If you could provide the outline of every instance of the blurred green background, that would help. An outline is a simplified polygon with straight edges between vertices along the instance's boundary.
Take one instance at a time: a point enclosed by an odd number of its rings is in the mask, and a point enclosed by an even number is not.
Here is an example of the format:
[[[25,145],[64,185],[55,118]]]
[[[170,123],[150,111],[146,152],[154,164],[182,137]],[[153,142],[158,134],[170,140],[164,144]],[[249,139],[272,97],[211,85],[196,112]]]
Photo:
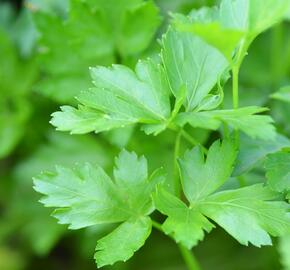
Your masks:
[[[75,104],[74,97],[78,91],[90,86],[88,66],[107,65],[114,63],[121,63],[132,67],[138,59],[155,55],[159,49],[159,39],[166,30],[170,19],[169,12],[180,12],[185,14],[192,9],[217,4],[215,0],[156,0],[148,10],[139,10],[136,14],[130,11],[135,4],[144,1],[130,0],[87,0],[85,6],[76,0],[29,0],[25,2],[19,1],[0,1],[0,8],[0,270],[48,269],[61,270],[84,270],[97,269],[93,260],[93,254],[97,239],[106,233],[108,228],[99,226],[77,231],[69,231],[50,216],[51,209],[47,209],[38,203],[39,195],[32,189],[32,177],[42,171],[52,169],[57,164],[72,166],[76,162],[88,161],[102,165],[109,173],[112,169],[113,157],[123,148],[133,149],[139,154],[143,154],[148,158],[151,169],[163,165],[171,176],[172,171],[173,133],[167,131],[156,137],[147,137],[135,127],[99,134],[73,136],[55,131],[49,123],[51,113],[56,111],[61,104]],[[286,20],[260,36],[254,43],[249,52],[241,71],[241,105],[265,105],[271,107],[273,118],[277,121],[279,131],[286,136],[290,135],[289,115],[290,106],[279,101],[269,100],[269,94],[289,83],[290,67],[290,24]],[[241,246],[221,229],[215,229],[194,251],[204,270],[269,270],[290,269],[290,239],[276,239],[273,247],[254,248]],[[186,269],[176,246],[170,239],[154,231],[147,243],[129,262],[114,265],[103,269],[132,270],[179,270]],[[209,143],[214,140],[217,134],[199,130],[194,130],[201,142]],[[231,94],[226,88],[226,104],[230,104]],[[92,8],[97,5],[99,13]]]

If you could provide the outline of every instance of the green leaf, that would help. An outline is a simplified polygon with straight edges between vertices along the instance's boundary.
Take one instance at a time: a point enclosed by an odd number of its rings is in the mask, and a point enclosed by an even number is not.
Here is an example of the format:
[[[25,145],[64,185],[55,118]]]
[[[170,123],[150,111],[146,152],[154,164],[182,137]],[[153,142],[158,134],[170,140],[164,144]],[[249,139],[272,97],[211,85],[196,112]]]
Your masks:
[[[147,161],[144,156],[138,159],[137,155],[124,151],[122,151],[119,156],[115,161],[114,178],[116,179],[116,183],[121,186],[128,187],[133,186],[133,188],[136,184],[144,182],[148,177],[147,172],[148,170],[147,165]],[[132,168],[131,165],[135,165]]]
[[[52,114],[53,117],[50,122],[52,125],[56,127],[56,130],[63,131],[70,131],[71,134],[82,134],[94,131],[97,133],[103,131],[111,130],[112,129],[121,127],[126,125],[130,125],[136,121],[135,119],[120,118],[112,117],[91,109],[84,106],[80,106],[76,109],[70,106],[62,106],[60,111]]]
[[[70,229],[77,229],[97,224],[120,222],[125,220],[131,216],[127,213],[126,204],[122,203],[122,200],[111,180],[100,167],[94,167],[88,163],[84,165],[80,165],[72,170],[71,169],[58,166],[55,173],[43,173],[34,180],[35,190],[47,196],[40,200],[47,207],[62,207],[54,211],[53,215],[58,218],[61,224],[71,224]]]
[[[286,191],[290,191],[290,153],[282,152],[272,154],[268,155],[265,162],[266,174],[267,179],[270,186],[273,190],[280,192]]]
[[[147,214],[152,211],[152,204],[150,198],[150,192],[156,183],[152,180],[151,185],[148,179],[144,178],[144,172],[140,175],[138,171],[130,172],[130,168],[137,167],[140,162],[143,164],[143,169],[147,169],[143,158],[139,161],[134,153],[121,152],[120,156],[116,160],[116,167],[115,172],[116,178],[114,183],[110,178],[99,166],[94,166],[90,164],[79,164],[73,169],[66,168],[60,166],[56,167],[56,172],[52,173],[51,172],[43,173],[34,179],[35,190],[45,195],[40,201],[47,207],[58,207],[54,214],[62,224],[70,224],[70,229],[77,229],[97,224],[121,222],[129,219],[129,218]],[[122,170],[126,171],[125,180],[130,182],[125,185],[121,178]],[[129,155],[131,158],[132,164],[125,163]],[[124,168],[120,169],[117,164],[123,164]],[[139,182],[134,182],[137,178]],[[138,176],[142,177],[140,180]]]
[[[189,202],[193,204],[196,202],[201,200],[209,195],[223,185],[226,180],[230,177],[236,156],[236,151],[233,142],[225,140],[221,144],[218,140],[210,147],[205,161],[205,159],[201,147],[194,147],[191,151],[187,151],[182,159],[179,159],[179,163],[182,186],[186,197]]]
[[[202,202],[201,211],[207,216],[212,219],[222,227],[242,244],[247,245],[251,243],[256,246],[269,245],[271,244],[271,239],[269,235],[278,236],[284,235],[290,232],[290,217],[287,212],[290,206],[281,201],[272,201],[278,196],[268,188],[260,184],[251,186],[234,190],[223,191],[208,197],[205,202]]]
[[[290,86],[285,86],[287,87],[283,87],[278,91],[271,95],[272,98],[275,99],[289,103],[290,103]]]
[[[200,241],[204,238],[204,230],[210,232],[214,226],[209,222],[207,218],[202,215],[196,208],[190,208],[178,198],[168,192],[162,188],[158,188],[156,193],[154,195],[154,201],[157,209],[162,213],[168,217],[164,223],[163,222],[162,228],[167,235],[172,235],[177,243],[181,243],[189,249],[190,249],[194,246]]]
[[[112,232],[97,242],[95,257],[96,262],[99,268],[106,265],[111,265],[118,261],[126,261],[133,256],[134,252],[141,248],[144,244],[146,240],[149,236],[151,232],[152,224],[150,217],[142,217],[136,220],[130,220],[123,223]]]
[[[216,108],[223,102],[224,96],[223,88],[221,86],[219,82],[218,85],[218,90],[205,96],[198,106],[195,111],[205,111],[212,110]]]
[[[140,109],[153,118],[159,119],[163,119],[170,116],[169,95],[169,87],[168,87],[164,71],[161,65],[154,63],[153,60],[148,59],[147,61],[139,61],[136,67],[135,73],[130,69],[124,66],[118,65],[113,65],[112,68],[99,67],[91,69],[91,71],[93,82],[97,89],[106,89],[117,96],[132,102],[136,102]],[[88,103],[89,101],[86,97],[86,92],[83,92],[80,96],[79,100]],[[100,109],[98,105],[94,102],[95,108]]]
[[[242,244],[247,245],[251,243],[256,246],[271,245],[271,240],[270,235],[275,236],[279,236],[284,235],[290,232],[290,226],[289,205],[283,201],[277,200],[277,193],[273,191],[269,188],[259,184],[233,190],[228,190],[216,192],[219,187],[228,179],[232,172],[236,153],[232,142],[225,140],[222,144],[215,142],[210,148],[205,162],[203,155],[198,147],[187,153],[182,161],[180,166],[182,187],[188,202],[188,206],[178,198],[168,193],[163,187],[159,187],[153,197],[156,208],[162,213],[168,216],[162,227],[165,233],[170,234],[176,241],[181,243],[189,249],[204,237],[204,231],[209,231],[214,227],[207,218],[217,223]]]
[[[253,138],[258,138],[266,140],[273,140],[276,135],[275,129],[273,125],[273,121],[271,117],[266,115],[254,115],[257,113],[263,112],[268,109],[259,107],[252,106],[250,107],[246,107],[235,110],[219,110],[209,111],[195,112],[183,113],[179,114],[176,120],[177,123],[182,126],[188,123],[194,127],[198,127],[202,128],[215,130],[219,128],[223,122],[227,124],[234,129],[237,129],[242,131],[248,135]]]
[[[144,157],[138,158],[135,153],[129,153],[124,150],[116,160],[116,166],[114,172],[114,181],[98,166],[94,166],[90,164],[77,165],[74,169],[65,168],[60,166],[56,167],[56,172],[52,173],[43,173],[34,179],[34,189],[45,196],[40,200],[46,207],[57,207],[53,214],[61,224],[69,224],[69,228],[73,229],[77,229],[98,224],[106,224],[124,222],[115,231],[99,241],[97,248],[96,259],[99,265],[111,264],[119,260],[126,260],[132,256],[134,251],[140,248],[144,243],[145,239],[149,236],[151,229],[151,220],[147,217],[154,209],[151,197],[151,194],[157,184],[163,181],[164,176],[161,170],[155,171],[148,180],[147,173],[147,162]],[[117,245],[115,249],[108,249],[107,245]],[[122,240],[123,243],[115,244],[120,241],[120,237],[125,237],[126,241]],[[113,250],[116,255],[108,258]]]
[[[274,140],[269,141],[258,139],[254,139],[247,136],[240,136],[240,148],[235,169],[233,175],[236,176],[240,175],[247,171],[251,169],[258,164],[262,162],[267,155],[271,153],[274,153],[283,149],[284,148],[290,148],[290,140],[287,138],[279,134],[278,133]]]
[[[186,33],[178,33],[170,30],[163,40],[162,65],[152,59],[138,62],[134,71],[122,65],[114,65],[109,68],[100,66],[91,69],[91,73],[95,87],[81,92],[77,97],[80,103],[78,109],[69,106],[61,107],[62,111],[54,113],[51,122],[58,130],[74,133],[100,132],[135,124],[140,123],[145,133],[157,135],[168,127],[177,115],[183,103],[187,110],[198,109],[211,109],[219,105],[223,97],[222,91],[219,84],[217,94],[208,94],[219,81],[228,64],[225,58],[215,49],[204,43],[201,39],[193,37]],[[170,98],[171,90],[176,98],[175,105],[171,113]],[[184,57],[188,55],[188,61],[184,64]],[[196,51],[189,50],[191,45]],[[179,74],[177,79],[175,74]],[[192,68],[194,72],[192,77]]]
[[[78,98],[82,105],[77,109],[68,106],[62,107],[62,112],[58,112],[54,113],[51,123],[59,130],[75,133],[84,133],[92,131],[99,132],[129,125],[137,123],[150,124],[150,131],[146,133],[158,133],[165,129],[170,116],[169,89],[163,67],[149,59],[146,61],[141,61],[137,64],[135,72],[125,66],[117,65],[113,65],[112,68],[98,67],[91,70],[93,81],[96,87],[85,91],[81,92]]]
[[[181,88],[186,87],[187,96],[184,104],[187,111],[190,111],[196,108],[199,104],[209,93],[217,83],[228,66],[228,62],[218,50],[210,46],[201,39],[189,33],[181,33],[170,29],[162,40],[162,58],[168,78],[173,94],[177,97]]]

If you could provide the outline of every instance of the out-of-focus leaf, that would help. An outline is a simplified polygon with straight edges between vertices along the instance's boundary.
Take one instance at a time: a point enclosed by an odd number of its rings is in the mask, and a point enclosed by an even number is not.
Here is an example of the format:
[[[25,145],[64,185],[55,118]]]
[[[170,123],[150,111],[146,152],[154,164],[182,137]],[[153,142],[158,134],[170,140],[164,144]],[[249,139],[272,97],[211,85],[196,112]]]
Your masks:
[[[13,24],[11,30],[11,36],[19,50],[21,57],[27,59],[32,57],[36,46],[37,34],[36,28],[33,21],[31,13],[26,10],[22,10]]]
[[[27,95],[31,89],[31,86],[35,79],[36,75],[36,67],[34,61],[24,62],[20,60],[17,52],[7,34],[0,29],[0,92],[1,96],[0,103],[0,158],[7,156],[15,147],[21,138],[26,128],[26,122],[28,119],[30,112],[30,105],[27,99]]]
[[[238,155],[235,169],[233,173],[234,176],[238,176],[251,169],[260,162],[262,162],[268,154],[277,152],[284,148],[290,148],[290,140],[286,137],[278,134],[274,140],[268,141],[263,140],[259,139],[254,139],[247,136],[241,136],[240,141],[240,150]]]
[[[280,90],[271,95],[272,98],[283,101],[289,103],[290,103],[290,86],[287,86],[280,89]]]
[[[199,10],[194,10],[190,13],[188,17],[179,14],[175,16],[174,23],[176,28],[181,31],[190,32],[195,35],[199,36],[209,44],[215,47],[226,56],[228,60],[231,61],[235,48],[237,47],[243,35],[243,32],[236,30],[231,29],[227,29],[222,26],[220,22],[219,13],[219,9],[215,7],[211,8],[202,8]]]
[[[66,230],[65,226],[58,225],[55,219],[50,216],[51,210],[42,207],[38,202],[39,198],[32,188],[32,177],[42,170],[52,170],[56,164],[62,164],[65,166],[71,166],[77,162],[82,162],[89,161],[101,164],[105,167],[110,166],[110,151],[104,149],[101,144],[97,142],[94,138],[86,137],[73,137],[68,135],[57,133],[49,133],[48,142],[39,147],[31,156],[17,165],[13,173],[14,181],[11,202],[7,207],[1,223],[10,227],[13,225],[12,230],[7,230],[9,234],[3,237],[9,237],[13,235],[15,231],[19,232],[21,237],[31,246],[33,252],[39,255],[45,255],[54,247]]]
[[[0,269],[5,270],[21,270],[25,269],[26,264],[25,259],[23,256],[12,249],[8,249],[10,248],[4,246],[0,246]]]
[[[249,36],[255,36],[264,31],[271,26],[276,23],[282,20],[290,4],[289,0],[222,0],[221,5],[220,18],[223,25],[228,28],[233,29],[237,29],[245,32]]]
[[[115,62],[119,54],[123,57],[142,52],[150,43],[156,31],[160,21],[157,7],[150,1],[146,2],[139,0],[120,1],[116,2],[111,0],[107,1],[100,0],[96,1],[85,1],[71,0],[68,18],[64,20],[52,14],[41,12],[35,12],[34,17],[37,27],[40,33],[39,50],[39,58],[40,66],[45,75],[43,79],[37,87],[40,92],[48,96],[61,103],[67,102],[72,103],[75,96],[82,90],[89,88],[91,84],[88,68],[97,65],[107,65]]]
[[[283,266],[283,270],[290,270],[290,252],[289,254],[290,246],[290,234],[286,236],[280,238],[279,243],[278,249],[280,254],[280,259],[281,263]]]
[[[277,153],[271,154],[267,156],[265,163],[266,174],[268,181],[269,184],[272,189],[279,192],[289,191],[290,193],[290,153],[283,152],[279,152]]]
[[[243,46],[246,44],[246,49],[256,36],[284,18],[285,13],[290,6],[289,1],[285,0],[222,0],[219,8],[202,8],[199,10],[195,10],[187,17],[180,15],[175,16],[175,24],[179,30],[190,32],[202,38],[207,42],[217,48],[231,61],[236,48],[240,45]]]

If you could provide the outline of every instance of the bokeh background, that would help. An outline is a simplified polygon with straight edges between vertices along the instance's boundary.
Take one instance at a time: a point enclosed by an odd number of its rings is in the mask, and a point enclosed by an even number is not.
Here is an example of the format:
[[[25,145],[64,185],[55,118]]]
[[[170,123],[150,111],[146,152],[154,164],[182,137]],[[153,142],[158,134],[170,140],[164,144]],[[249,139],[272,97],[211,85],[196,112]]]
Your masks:
[[[102,22],[97,14],[86,8],[69,12],[70,5],[79,1],[59,0],[41,0],[13,1],[0,1],[0,270],[87,270],[96,269],[93,257],[96,242],[109,228],[105,226],[74,231],[70,231],[50,216],[51,210],[43,207],[38,201],[40,196],[32,189],[32,177],[45,170],[53,169],[56,164],[71,166],[77,162],[87,161],[100,164],[110,173],[112,169],[114,157],[122,148],[134,149],[138,154],[143,154],[148,158],[151,170],[161,165],[166,168],[170,178],[174,135],[169,130],[156,137],[147,137],[135,127],[105,133],[74,136],[56,131],[49,123],[51,113],[57,110],[61,104],[75,104],[74,97],[78,91],[90,86],[88,67],[116,63],[121,63],[133,67],[138,59],[155,55],[159,50],[159,39],[166,30],[170,19],[169,12],[188,13],[191,9],[218,4],[216,0],[155,0],[150,14],[133,15],[128,20],[129,24],[128,31],[122,31],[118,26],[120,21],[130,9],[131,0],[89,0],[93,5],[97,4],[107,20],[106,31],[101,26]],[[241,105],[257,105],[270,106],[273,118],[277,121],[279,131],[289,137],[290,133],[289,117],[290,113],[289,104],[269,99],[269,95],[282,85],[289,84],[290,66],[290,25],[287,19],[261,35],[254,43],[249,52],[241,71]],[[194,251],[204,270],[290,270],[290,238],[275,239],[273,247],[258,248],[241,246],[221,229],[215,229]],[[169,238],[154,231],[144,247],[127,263],[122,263],[103,269],[130,270],[181,270],[186,269],[176,246]],[[207,144],[214,140],[217,134],[201,130],[195,130],[199,140]],[[246,177],[245,181],[254,182],[261,176],[260,171]],[[226,102],[230,108],[231,94],[226,88]],[[231,185],[235,186],[235,179],[231,179]]]

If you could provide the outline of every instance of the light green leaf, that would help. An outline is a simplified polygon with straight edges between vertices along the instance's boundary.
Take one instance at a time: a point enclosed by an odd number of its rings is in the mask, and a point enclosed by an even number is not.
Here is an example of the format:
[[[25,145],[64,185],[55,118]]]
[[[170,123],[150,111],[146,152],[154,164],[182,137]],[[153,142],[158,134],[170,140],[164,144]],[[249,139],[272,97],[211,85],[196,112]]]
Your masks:
[[[119,156],[115,161],[114,177],[118,185],[126,187],[134,186],[145,181],[148,177],[147,172],[148,170],[147,165],[147,161],[144,156],[143,156],[138,159],[137,155],[134,153],[130,153],[126,151],[122,151]]]
[[[228,66],[228,62],[218,50],[210,46],[200,38],[188,33],[177,32],[171,29],[170,29],[162,40],[162,58],[168,78],[173,94],[177,97],[181,88],[186,87],[187,96],[184,104],[188,112],[195,109],[204,98],[214,87]]]
[[[77,229],[98,224],[107,224],[123,222],[116,230],[99,241],[97,246],[96,261],[101,266],[121,260],[125,261],[131,257],[135,251],[141,247],[151,232],[151,220],[147,216],[154,210],[151,195],[157,184],[164,180],[164,175],[162,170],[158,170],[153,173],[149,179],[147,175],[147,162],[144,157],[138,158],[135,153],[130,153],[123,150],[116,160],[116,166],[114,172],[115,177],[114,181],[98,166],[94,166],[90,164],[77,165],[74,169],[65,168],[60,166],[56,167],[56,172],[52,173],[43,173],[34,179],[34,189],[45,196],[40,201],[47,207],[55,207],[56,209],[52,214],[57,218],[61,224],[69,224],[69,228],[73,229]],[[114,252],[115,256],[111,256],[111,252]],[[115,246],[114,250],[111,246]]]
[[[156,208],[162,213],[168,216],[162,227],[165,232],[171,235],[174,239],[190,249],[193,246],[204,237],[204,230],[209,232],[213,227],[207,218],[211,219],[218,224],[242,244],[247,245],[251,243],[256,246],[271,245],[271,240],[270,235],[275,236],[281,236],[290,232],[290,225],[289,204],[277,199],[278,194],[262,184],[254,185],[243,188],[232,190],[227,190],[214,193],[227,179],[233,170],[232,165],[235,159],[235,153],[233,145],[230,141],[224,141],[221,145],[216,141],[209,150],[206,162],[199,148],[195,148],[190,152],[186,154],[180,167],[183,192],[188,201],[188,206],[178,198],[165,191],[162,187],[158,187],[156,192],[153,197]]]
[[[95,258],[98,268],[106,265],[111,265],[118,261],[126,261],[132,257],[134,253],[143,246],[146,240],[149,236],[151,232],[152,224],[150,217],[142,217],[135,220],[130,220],[123,223],[112,232],[103,238],[98,240],[96,248]]]
[[[255,115],[256,113],[265,112],[266,108],[252,106],[248,107],[241,108],[234,110],[220,110],[208,111],[196,112],[182,113],[177,117],[176,121],[179,125],[183,126],[187,123],[194,127],[198,127],[215,130],[219,128],[223,122],[227,124],[234,129],[237,129],[242,131],[248,135],[254,138],[258,138],[266,140],[273,140],[276,135],[275,128],[272,123],[273,123],[272,117],[265,115]]]
[[[70,106],[62,106],[60,111],[52,114],[53,118],[50,122],[57,130],[62,131],[70,131],[71,134],[82,134],[94,131],[97,133],[103,131],[105,131],[131,124],[136,122],[136,119],[120,118],[114,118],[83,106],[80,106],[76,109]]]
[[[73,170],[58,166],[55,173],[44,173],[34,179],[35,190],[45,195],[40,201],[47,207],[60,207],[52,214],[63,224],[71,224],[70,229],[77,229],[97,224],[120,222],[126,220],[130,217],[130,210],[128,214],[126,204],[123,203],[121,197],[117,191],[117,188],[110,179],[100,167],[94,167],[88,163],[85,165],[80,165]]]
[[[266,174],[268,181],[268,182],[270,186],[273,190],[281,192],[286,191],[290,191],[290,153],[282,152],[272,154],[268,155],[265,162]]]
[[[183,190],[188,201],[194,205],[197,202],[208,196],[219,188],[230,176],[233,169],[233,165],[236,157],[236,151],[233,142],[225,140],[221,144],[218,140],[210,147],[205,161],[205,159],[201,147],[194,147],[191,151],[187,151],[182,159],[179,159],[179,164]]]
[[[97,89],[106,89],[116,96],[121,97],[129,102],[135,102],[139,108],[147,113],[150,118],[163,119],[169,116],[170,112],[169,99],[169,89],[166,80],[163,68],[149,59],[146,61],[139,61],[136,67],[136,73],[124,66],[118,65],[113,65],[112,68],[99,67],[91,69],[92,79]],[[89,103],[89,100],[85,98],[86,92],[83,92],[80,96],[79,100]],[[100,109],[96,104],[96,109]]]
[[[156,184],[160,179],[154,175],[150,182],[147,178],[147,164],[143,156],[139,161],[134,153],[130,153],[123,151],[116,160],[115,181],[113,182],[107,174],[98,166],[94,166],[90,164],[79,164],[73,169],[66,168],[60,166],[56,167],[56,172],[52,173],[43,173],[34,179],[35,190],[45,195],[40,201],[47,207],[57,207],[54,213],[54,217],[58,218],[61,224],[70,224],[70,229],[76,229],[97,224],[121,222],[133,217],[150,213],[153,209],[150,197],[150,193]],[[138,171],[131,171],[131,167],[138,167],[143,166],[142,172]],[[129,159],[132,163],[126,163]]]
[[[200,241],[204,238],[204,230],[210,232],[214,226],[209,222],[207,218],[202,215],[196,208],[190,208],[178,198],[168,192],[162,188],[158,188],[156,194],[154,194],[154,200],[156,208],[162,213],[168,216],[165,222],[163,223],[162,228],[167,235],[172,235],[177,243],[181,243],[189,249],[190,249],[194,246]]]
[[[215,92],[217,93],[212,93],[205,96],[198,106],[196,110],[197,111],[205,111],[212,110],[216,108],[222,103],[224,96],[223,90],[221,86],[219,86],[217,91]]]
[[[277,194],[260,184],[234,190],[223,191],[209,196],[205,201],[201,203],[201,212],[212,219],[222,227],[242,244],[247,245],[250,243],[259,247],[263,245],[271,245],[271,239],[269,235],[278,236],[284,235],[290,232],[290,217],[287,212],[290,206],[281,201],[273,201],[277,196]]]
[[[77,98],[82,105],[77,109],[68,106],[62,107],[62,112],[57,112],[53,114],[53,118],[51,122],[58,130],[67,131],[74,133],[84,133],[92,131],[99,132],[138,123],[150,124],[150,132],[146,133],[157,133],[165,129],[170,116],[169,87],[164,72],[163,67],[150,60],[139,62],[136,67],[136,73],[124,66],[118,65],[113,65],[112,68],[99,67],[92,69],[91,73],[96,87],[82,92]]]
[[[272,98],[275,99],[280,100],[285,102],[290,103],[290,86],[285,86],[287,87],[283,87],[278,91],[271,95]]]

